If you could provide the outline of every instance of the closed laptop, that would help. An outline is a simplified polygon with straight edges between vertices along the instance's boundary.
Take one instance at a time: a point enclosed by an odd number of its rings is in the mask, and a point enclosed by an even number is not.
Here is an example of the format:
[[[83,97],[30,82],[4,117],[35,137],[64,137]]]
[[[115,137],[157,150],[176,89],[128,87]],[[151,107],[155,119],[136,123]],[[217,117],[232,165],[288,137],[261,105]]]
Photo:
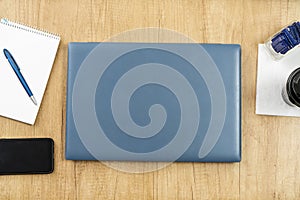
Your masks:
[[[230,44],[192,44],[156,43],[69,43],[66,126],[66,160],[90,160],[145,161],[153,161],[212,162],[239,162],[241,158],[241,54],[240,45]]]

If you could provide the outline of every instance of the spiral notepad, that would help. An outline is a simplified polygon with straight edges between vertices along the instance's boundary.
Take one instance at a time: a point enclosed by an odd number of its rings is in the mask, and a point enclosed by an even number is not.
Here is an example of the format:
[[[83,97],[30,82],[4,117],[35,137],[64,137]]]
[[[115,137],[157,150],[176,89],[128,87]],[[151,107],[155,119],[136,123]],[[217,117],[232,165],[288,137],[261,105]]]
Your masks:
[[[0,91],[1,95],[0,104],[0,115],[12,119],[30,124],[34,124],[38,113],[39,108],[42,102],[43,95],[50,75],[53,64],[60,40],[59,36],[21,24],[4,19],[1,19],[0,26]],[[5,56],[2,49],[8,49],[13,56],[19,67],[25,79],[37,101],[37,106],[32,103]]]

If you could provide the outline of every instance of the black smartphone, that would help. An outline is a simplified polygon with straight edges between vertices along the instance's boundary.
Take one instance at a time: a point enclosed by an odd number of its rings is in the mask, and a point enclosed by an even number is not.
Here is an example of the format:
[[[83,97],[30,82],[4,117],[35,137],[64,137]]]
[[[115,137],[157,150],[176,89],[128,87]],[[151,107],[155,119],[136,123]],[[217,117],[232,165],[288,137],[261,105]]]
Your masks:
[[[54,168],[54,141],[50,138],[31,138],[27,139],[0,139],[0,174],[3,175],[29,174],[47,174],[53,172]]]

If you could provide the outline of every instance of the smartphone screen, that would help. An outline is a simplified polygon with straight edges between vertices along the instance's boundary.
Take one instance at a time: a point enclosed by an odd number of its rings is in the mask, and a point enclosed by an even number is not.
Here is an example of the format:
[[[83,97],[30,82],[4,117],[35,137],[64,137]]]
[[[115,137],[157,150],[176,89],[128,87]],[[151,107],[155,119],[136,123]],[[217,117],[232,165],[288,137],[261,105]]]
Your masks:
[[[45,174],[53,172],[54,166],[54,141],[50,138],[36,138],[32,139],[0,139],[0,174],[4,175],[15,174]]]

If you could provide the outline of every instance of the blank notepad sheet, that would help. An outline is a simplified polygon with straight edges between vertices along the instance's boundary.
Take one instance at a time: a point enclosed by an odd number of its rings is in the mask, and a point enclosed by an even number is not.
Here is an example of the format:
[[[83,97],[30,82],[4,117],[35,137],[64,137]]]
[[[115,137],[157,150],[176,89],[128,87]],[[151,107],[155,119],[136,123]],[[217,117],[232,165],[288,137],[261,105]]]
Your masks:
[[[0,102],[0,115],[6,117],[26,123],[34,125],[39,110],[53,64],[60,40],[58,36],[31,28],[5,19],[1,19],[0,28],[0,91],[1,95]],[[37,106],[32,102],[5,56],[2,49],[7,49],[12,55],[18,65],[23,76],[37,101]]]

